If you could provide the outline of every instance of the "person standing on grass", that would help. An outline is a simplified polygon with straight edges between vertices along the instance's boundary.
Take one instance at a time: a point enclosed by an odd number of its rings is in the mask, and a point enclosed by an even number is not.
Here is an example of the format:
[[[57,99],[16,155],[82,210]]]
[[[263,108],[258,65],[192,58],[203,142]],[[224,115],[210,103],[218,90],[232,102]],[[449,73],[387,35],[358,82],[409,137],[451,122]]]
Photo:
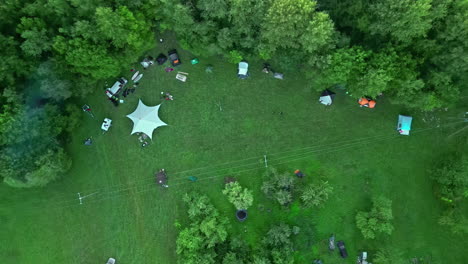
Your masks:
[[[172,95],[170,93],[166,93],[165,96],[165,100],[174,100]]]
[[[302,178],[305,176],[299,169],[296,169],[295,172],[294,172],[297,177]]]

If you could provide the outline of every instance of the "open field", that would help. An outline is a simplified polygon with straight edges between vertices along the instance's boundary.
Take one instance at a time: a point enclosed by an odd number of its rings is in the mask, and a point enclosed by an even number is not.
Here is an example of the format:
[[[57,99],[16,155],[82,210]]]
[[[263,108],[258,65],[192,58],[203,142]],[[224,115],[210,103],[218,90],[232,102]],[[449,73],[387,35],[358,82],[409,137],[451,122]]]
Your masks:
[[[89,104],[93,109],[96,119],[83,115],[83,122],[71,139],[67,148],[72,154],[74,163],[71,171],[61,180],[42,189],[19,190],[0,185],[0,219],[2,223],[0,253],[1,263],[103,263],[112,255],[121,263],[145,263],[171,264],[176,262],[175,245],[177,230],[173,223],[187,221],[181,196],[193,188],[208,194],[219,210],[232,218],[232,232],[246,239],[254,248],[272,223],[281,221],[300,226],[303,232],[296,238],[296,258],[299,263],[310,263],[314,257],[333,258],[324,248],[324,242],[332,232],[346,243],[350,257],[345,261],[338,260],[325,263],[354,263],[358,250],[368,250],[372,262],[372,254],[382,245],[391,245],[404,251],[408,257],[429,257],[442,263],[464,263],[468,241],[452,235],[436,223],[442,205],[434,197],[427,171],[438,156],[457,142],[458,138],[446,138],[462,126],[449,117],[457,114],[448,112],[435,113],[439,119],[431,123],[422,122],[422,113],[415,113],[390,104],[383,96],[374,110],[359,108],[354,100],[339,91],[333,106],[326,107],[318,103],[318,95],[298,73],[286,73],[283,82],[261,72],[261,63],[251,62],[251,77],[245,81],[236,78],[236,66],[215,58],[200,58],[200,64],[190,65],[191,56],[179,49],[183,63],[179,70],[189,73],[187,84],[175,80],[175,72],[166,73],[161,65],[147,69],[138,90],[125,99],[125,103],[116,108],[104,96],[103,87],[96,87],[96,92],[77,104]],[[268,165],[288,172],[300,167],[308,176],[304,181],[309,182],[321,177],[328,179],[335,189],[335,193],[322,209],[303,210],[295,203],[288,212],[263,196],[260,190],[264,172],[264,154],[268,159]],[[369,209],[372,194],[382,194],[393,200],[395,232],[372,241],[364,240],[355,226],[354,218],[357,211]],[[140,148],[136,135],[129,136],[133,122],[124,116],[133,111],[141,97],[146,105],[159,105],[161,91],[173,93],[175,101],[164,101],[159,114],[169,126],[157,129],[151,146]],[[249,218],[243,225],[234,220],[234,208],[221,193],[224,176],[236,176],[244,186],[254,190],[254,204],[249,211]],[[398,136],[394,130],[399,113],[414,115],[413,132],[409,137]],[[169,189],[161,189],[154,185],[153,173],[160,168],[165,168],[169,176]],[[113,119],[113,125],[107,134],[101,134],[100,125],[104,116]],[[92,147],[83,146],[82,141],[91,135],[95,141]],[[78,191],[82,196],[89,195],[80,206],[77,199]],[[214,73],[205,73],[206,64],[214,65]],[[166,51],[172,44],[168,41],[159,49]],[[188,176],[198,176],[199,182],[189,182]]]

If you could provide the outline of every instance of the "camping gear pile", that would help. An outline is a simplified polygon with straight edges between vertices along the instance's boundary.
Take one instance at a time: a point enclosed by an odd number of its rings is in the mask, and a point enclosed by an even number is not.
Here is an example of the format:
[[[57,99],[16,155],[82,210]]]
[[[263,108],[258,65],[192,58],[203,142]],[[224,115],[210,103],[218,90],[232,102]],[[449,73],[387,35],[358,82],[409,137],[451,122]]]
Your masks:
[[[363,97],[359,99],[358,102],[361,108],[362,107],[374,108],[376,104],[375,100],[373,100],[369,98],[368,98]]]
[[[143,77],[143,73],[141,73],[138,71],[137,71],[132,75],[131,79],[134,83],[132,87],[124,89],[123,94],[122,92],[123,97],[125,97],[129,95],[130,93],[134,93],[135,92],[137,87],[138,87],[138,83],[141,79]]]
[[[84,142],[84,145],[89,146],[93,145],[92,144],[92,139],[91,138],[87,138]]]
[[[284,79],[284,75],[282,73],[276,72],[274,71],[268,63],[264,63],[263,66],[262,72],[263,72],[268,74],[273,73],[273,77],[277,79],[283,80]]]
[[[154,60],[153,57],[149,56],[145,58],[144,58],[142,62],[140,64],[144,67],[142,68],[147,69],[148,67],[153,65],[154,64]]]
[[[146,134],[142,133],[138,133],[140,132],[136,133],[138,135],[138,139],[140,143],[141,143],[143,144],[140,146],[145,147],[150,144],[145,140],[149,137]]]
[[[156,59],[157,64],[160,65],[164,64],[167,60],[167,57],[163,54],[161,52],[161,55],[160,53]]]

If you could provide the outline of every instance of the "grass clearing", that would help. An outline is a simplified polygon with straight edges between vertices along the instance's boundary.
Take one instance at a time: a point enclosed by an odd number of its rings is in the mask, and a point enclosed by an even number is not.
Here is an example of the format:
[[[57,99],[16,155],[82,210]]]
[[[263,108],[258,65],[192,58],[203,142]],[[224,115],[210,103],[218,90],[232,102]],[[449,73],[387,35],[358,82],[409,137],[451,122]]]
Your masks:
[[[297,263],[307,263],[319,256],[335,263],[354,263],[358,250],[368,250],[371,256],[380,247],[386,244],[398,247],[409,256],[429,256],[444,263],[463,263],[466,243],[436,223],[442,207],[432,194],[432,184],[426,172],[435,157],[455,141],[448,141],[447,136],[461,127],[457,123],[433,130],[434,125],[421,122],[421,113],[408,112],[382,98],[374,110],[359,108],[352,99],[339,92],[333,105],[329,108],[318,104],[318,96],[299,73],[287,73],[283,82],[261,72],[261,62],[250,63],[250,77],[246,80],[236,79],[236,65],[226,63],[217,58],[200,58],[200,64],[190,65],[191,55],[178,48],[183,63],[175,72],[166,73],[162,66],[154,66],[145,71],[140,87],[117,108],[105,99],[102,87],[96,87],[96,92],[77,104],[88,104],[94,109],[95,120],[83,114],[83,124],[76,130],[67,147],[73,156],[73,168],[63,179],[42,189],[19,190],[0,185],[0,217],[2,224],[0,254],[3,263],[104,263],[107,258],[113,256],[121,263],[152,263],[171,264],[176,262],[175,245],[177,230],[174,223],[187,221],[181,197],[185,192],[195,189],[207,194],[219,210],[231,218],[231,233],[243,237],[254,248],[272,224],[281,221],[300,226],[302,232],[295,238]],[[307,174],[306,183],[322,178],[327,179],[336,190],[322,209],[301,209],[295,202],[288,211],[264,197],[260,190],[265,170],[263,160],[265,153],[270,165],[281,171],[293,171],[298,167]],[[383,194],[393,200],[395,230],[391,237],[382,236],[374,241],[364,240],[354,224],[356,211],[369,209],[372,194]],[[161,119],[170,125],[156,130],[153,143],[145,148],[140,147],[136,136],[129,136],[133,122],[124,116],[134,111],[140,97],[148,106],[161,103],[161,91],[173,93],[175,101],[164,101],[160,111]],[[221,193],[224,175],[237,177],[242,185],[254,191],[254,203],[244,224],[235,221],[234,208]],[[337,240],[345,240],[350,257],[344,261],[328,254],[326,239],[335,232]],[[398,113],[414,115],[413,133],[410,137],[396,136],[395,129]],[[165,190],[155,186],[153,175],[159,167],[168,170],[170,188]],[[101,134],[100,124],[104,117],[113,118],[113,125],[107,134]],[[189,73],[187,84],[174,79],[177,70]],[[454,122],[445,117],[452,113],[439,113],[442,125]],[[83,146],[82,141],[92,135],[95,143],[90,147]],[[174,45],[168,39],[160,49],[166,51]],[[79,206],[77,192],[89,196]],[[207,64],[214,65],[214,73],[204,73]],[[193,183],[188,180],[188,176],[196,176],[200,181]],[[159,50],[150,53],[156,56]]]

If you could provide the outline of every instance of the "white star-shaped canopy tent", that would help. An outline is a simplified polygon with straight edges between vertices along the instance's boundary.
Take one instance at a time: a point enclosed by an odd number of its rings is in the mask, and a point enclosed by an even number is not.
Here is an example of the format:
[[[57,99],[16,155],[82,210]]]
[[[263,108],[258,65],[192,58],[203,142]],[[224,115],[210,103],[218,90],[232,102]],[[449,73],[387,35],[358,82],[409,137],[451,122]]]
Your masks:
[[[140,99],[136,110],[132,113],[126,116],[133,121],[134,125],[131,134],[135,133],[140,132],[145,134],[152,139],[152,135],[154,130],[159,127],[168,125],[159,118],[158,113],[159,109],[161,105],[153,106],[148,106],[143,103]]]

